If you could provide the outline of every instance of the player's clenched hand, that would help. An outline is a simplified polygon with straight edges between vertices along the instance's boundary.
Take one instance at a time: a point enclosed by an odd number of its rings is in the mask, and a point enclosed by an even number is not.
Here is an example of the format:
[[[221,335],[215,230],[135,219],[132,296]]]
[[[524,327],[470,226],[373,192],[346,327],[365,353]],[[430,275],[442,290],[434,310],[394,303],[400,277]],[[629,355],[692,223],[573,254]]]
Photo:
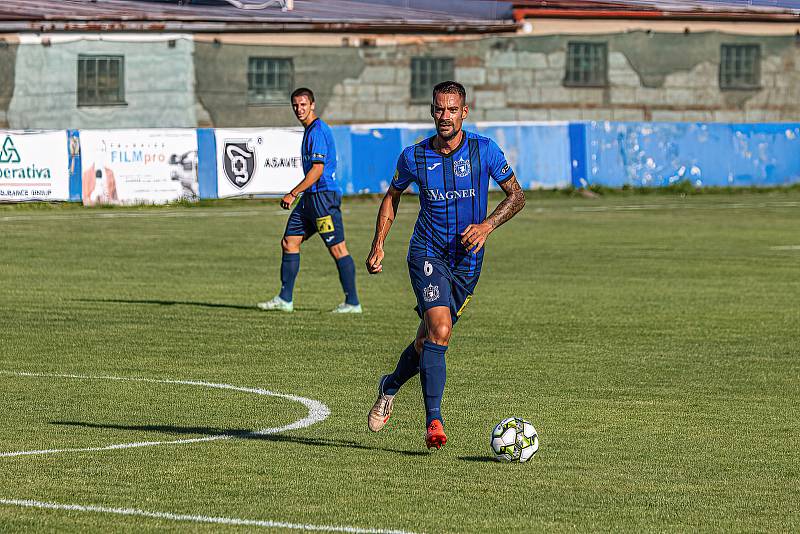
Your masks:
[[[297,197],[293,193],[289,192],[282,198],[280,204],[283,209],[289,209],[296,198]]]
[[[382,260],[384,256],[384,252],[382,248],[373,247],[366,261],[366,265],[367,269],[370,274],[376,274],[382,272]]]
[[[484,246],[486,240],[493,229],[492,225],[486,223],[468,225],[462,234],[461,244],[469,251],[475,254]]]

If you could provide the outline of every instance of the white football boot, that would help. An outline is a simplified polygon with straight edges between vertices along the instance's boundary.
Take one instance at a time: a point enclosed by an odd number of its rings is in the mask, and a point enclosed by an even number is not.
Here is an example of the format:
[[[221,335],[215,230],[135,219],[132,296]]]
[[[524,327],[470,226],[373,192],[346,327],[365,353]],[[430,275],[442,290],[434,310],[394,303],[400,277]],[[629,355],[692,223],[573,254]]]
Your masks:
[[[360,304],[354,305],[349,304],[345,303],[341,303],[335,308],[330,313],[337,313],[346,314],[351,313],[358,314],[362,313],[362,308]]]
[[[264,302],[260,302],[256,305],[259,309],[267,311],[274,311],[293,312],[293,302],[290,301],[288,302],[284,300],[279,296],[275,296],[274,298],[268,301]]]

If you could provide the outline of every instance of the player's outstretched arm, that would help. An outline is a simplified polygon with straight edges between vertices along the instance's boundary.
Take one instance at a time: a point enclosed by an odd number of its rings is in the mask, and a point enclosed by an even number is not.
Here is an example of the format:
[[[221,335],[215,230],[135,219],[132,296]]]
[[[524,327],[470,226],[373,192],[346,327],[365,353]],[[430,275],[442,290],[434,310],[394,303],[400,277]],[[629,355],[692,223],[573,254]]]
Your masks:
[[[499,184],[507,196],[482,223],[475,225],[469,225],[462,233],[461,241],[465,248],[473,253],[477,253],[484,245],[490,233],[510,219],[525,206],[525,196],[515,176],[513,176]]]
[[[375,274],[382,271],[382,260],[384,256],[383,246],[396,215],[402,193],[403,192],[390,186],[380,205],[377,217],[375,233],[370,253],[366,261],[366,265],[367,269],[370,274]]]
[[[281,203],[281,207],[288,210],[299,194],[309,188],[320,179],[324,170],[324,164],[322,163],[315,162],[312,167],[301,182],[282,198]]]

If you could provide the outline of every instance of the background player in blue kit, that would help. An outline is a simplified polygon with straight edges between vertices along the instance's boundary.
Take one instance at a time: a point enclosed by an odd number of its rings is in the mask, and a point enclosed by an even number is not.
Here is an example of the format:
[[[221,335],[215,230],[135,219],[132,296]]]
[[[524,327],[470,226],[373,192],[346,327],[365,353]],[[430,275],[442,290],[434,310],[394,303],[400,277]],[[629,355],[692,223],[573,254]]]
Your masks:
[[[403,352],[393,373],[381,377],[376,401],[368,415],[368,424],[371,431],[381,431],[391,414],[395,394],[406,381],[419,373],[423,390],[426,415],[426,446],[438,448],[446,443],[441,406],[446,374],[445,357],[452,328],[471,298],[481,270],[484,244],[490,233],[523,209],[525,197],[501,149],[491,139],[460,129],[468,113],[465,88],[457,82],[447,81],[434,87],[431,111],[437,131],[436,135],[404,149],[398,160],[396,172],[379,209],[372,248],[366,261],[368,271],[372,274],[381,272],[384,242],[396,215],[402,192],[413,182],[419,187],[420,212],[410,241],[408,256],[409,274],[418,304],[416,309],[422,320],[418,328],[416,338]],[[486,218],[489,177],[494,178],[507,197]]]
[[[258,303],[260,309],[293,312],[293,290],[300,264],[300,245],[307,239],[318,232],[336,262],[342,287],[345,294],[345,301],[331,311],[335,313],[361,313],[355,282],[355,264],[346,247],[343,224],[340,207],[342,194],[336,180],[336,151],[331,129],[315,113],[314,93],[308,88],[298,88],[290,95],[293,111],[305,130],[301,147],[302,162],[305,178],[281,199],[281,206],[287,210],[302,192],[302,197],[290,215],[281,243],[283,253],[280,272],[281,280],[281,292],[270,301]]]

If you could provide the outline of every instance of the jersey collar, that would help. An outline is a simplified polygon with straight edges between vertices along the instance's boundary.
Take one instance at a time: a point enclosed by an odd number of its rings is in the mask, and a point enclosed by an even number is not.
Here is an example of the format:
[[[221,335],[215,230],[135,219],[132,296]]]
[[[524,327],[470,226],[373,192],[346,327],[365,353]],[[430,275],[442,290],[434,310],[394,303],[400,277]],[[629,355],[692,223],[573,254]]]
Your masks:
[[[320,117],[318,116],[304,129],[307,131],[311,129],[320,119]]]
[[[434,148],[433,141],[436,137],[436,135],[432,136],[428,141],[428,145],[433,152],[443,157],[451,157],[459,151],[463,146],[467,138],[467,132],[462,129],[462,138],[458,146],[451,151],[447,155]]]

